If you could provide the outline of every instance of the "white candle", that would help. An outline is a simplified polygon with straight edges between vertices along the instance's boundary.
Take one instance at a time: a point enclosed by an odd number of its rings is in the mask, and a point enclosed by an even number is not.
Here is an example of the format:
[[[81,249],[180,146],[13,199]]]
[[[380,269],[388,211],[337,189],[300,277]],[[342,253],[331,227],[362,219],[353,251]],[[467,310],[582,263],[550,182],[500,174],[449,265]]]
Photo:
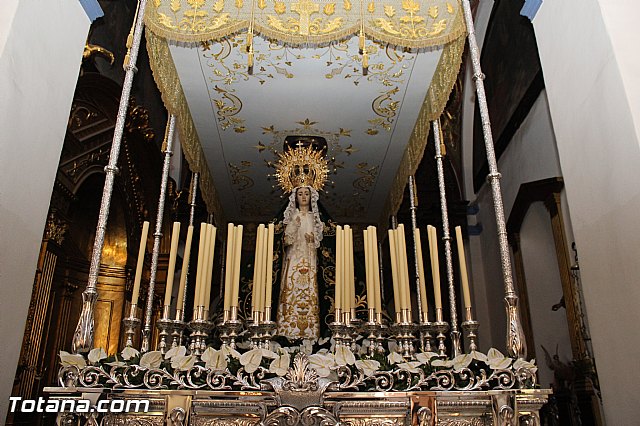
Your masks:
[[[353,254],[353,229],[349,227],[349,239],[348,254],[349,276],[349,305],[350,309],[356,308],[355,287],[354,257]]]
[[[415,236],[418,268],[418,272],[420,284],[420,295],[421,305],[423,317],[424,318],[428,312],[428,305],[426,289],[426,279],[424,271],[423,259],[422,250],[420,229],[416,228],[415,231]]]
[[[373,249],[373,263],[374,279],[375,305],[376,313],[382,313],[381,300],[380,276],[379,273],[379,257],[377,237],[377,231],[376,227],[372,227],[371,237]]]
[[[365,268],[366,288],[367,308],[369,309],[374,308],[375,304],[373,292],[373,279],[371,275],[371,262],[372,262],[370,249],[369,234],[369,228],[363,230],[364,251],[365,255]]]
[[[264,232],[265,228],[264,224],[260,224],[257,230],[256,241],[256,251],[255,256],[256,264],[254,265],[255,271],[254,275],[255,279],[254,284],[256,300],[254,310],[261,311],[263,307],[263,288],[264,270],[263,272],[264,264]]]
[[[193,233],[194,227],[189,225],[187,233],[187,237],[185,245],[181,275],[176,310],[183,310],[185,287],[186,289],[186,283],[188,266],[190,261],[190,256]]]
[[[259,249],[261,236],[260,227],[256,228],[256,238],[254,258],[254,262],[253,267],[254,267],[253,276],[253,281],[252,298],[251,302],[252,312],[258,311],[258,292],[259,270]]]
[[[235,247],[234,240],[235,232],[235,228],[233,223],[229,223],[227,233],[226,259],[225,268],[225,281],[224,304],[224,310],[226,311],[230,310],[232,294],[233,264],[234,266],[233,256]]]
[[[351,308],[350,297],[350,280],[349,275],[350,271],[349,260],[349,232],[350,228],[349,224],[344,226],[343,241],[343,304],[343,308],[345,312],[349,312]]]
[[[272,292],[273,270],[273,254],[274,232],[274,224],[270,223],[268,226],[267,243],[267,270],[265,296],[265,307],[270,308],[272,305]],[[270,321],[270,318],[265,318],[266,321]]]
[[[142,233],[140,239],[139,249],[136,270],[132,295],[132,305],[137,305],[138,300],[143,266],[144,266],[144,260],[146,249],[147,238],[149,226],[149,222],[144,220],[143,225]]]
[[[336,261],[335,270],[335,288],[334,303],[336,309],[342,309],[342,297],[343,275],[342,271],[343,263],[343,231],[342,226],[338,225],[336,228],[336,242],[335,263]],[[336,318],[336,321],[340,321],[340,318]]]
[[[268,243],[269,231],[265,226],[262,231],[263,238],[262,247],[261,258],[262,256],[261,275],[260,302],[260,312],[264,312],[266,305],[266,287],[267,283],[268,259]]]
[[[409,295],[410,295],[408,266],[406,246],[406,242],[404,225],[401,223],[398,227],[399,240],[400,256],[401,254],[400,268],[402,272],[402,286],[401,291],[402,295],[401,306],[402,309],[410,309],[411,305]]]
[[[209,259],[205,284],[203,300],[204,304],[204,310],[209,311],[212,280],[212,276],[214,260],[214,256],[217,230],[215,226],[210,225],[210,244]]]
[[[398,285],[398,275],[396,237],[396,233],[394,229],[389,229],[388,231],[390,251],[390,256],[392,273],[393,291],[394,304],[395,312],[398,313],[400,312],[400,291]]]
[[[211,263],[210,261],[211,249],[211,225],[206,223],[205,234],[205,240],[204,244],[202,270],[200,277],[199,288],[197,295],[197,306],[204,306],[205,290],[209,267]]]
[[[198,251],[198,256],[196,276],[194,294],[194,302],[193,307],[194,319],[196,316],[199,299],[200,289],[201,286],[203,265],[205,256],[204,252],[206,248],[205,246],[207,230],[206,223],[202,222],[200,226],[199,246]]]
[[[459,260],[462,286],[464,303],[465,308],[471,308],[471,301],[470,292],[467,269],[465,252],[463,240],[460,226],[456,226],[455,228]]]
[[[235,243],[234,254],[234,265],[233,272],[234,272],[232,284],[232,290],[233,290],[231,302],[231,307],[238,307],[239,283],[240,272],[241,254],[242,245],[243,225],[238,225],[235,230],[234,245]]]
[[[173,230],[171,240],[170,253],[165,290],[164,306],[170,306],[173,287],[176,260],[177,256],[177,252],[179,240],[180,226],[180,222],[174,222],[173,226]]]
[[[432,242],[431,240],[432,247],[431,247],[433,258],[432,264],[433,272],[434,297],[435,301],[435,305],[436,309],[442,308],[441,292],[440,283],[439,260],[438,250],[437,235],[437,231],[435,227],[431,227]]]

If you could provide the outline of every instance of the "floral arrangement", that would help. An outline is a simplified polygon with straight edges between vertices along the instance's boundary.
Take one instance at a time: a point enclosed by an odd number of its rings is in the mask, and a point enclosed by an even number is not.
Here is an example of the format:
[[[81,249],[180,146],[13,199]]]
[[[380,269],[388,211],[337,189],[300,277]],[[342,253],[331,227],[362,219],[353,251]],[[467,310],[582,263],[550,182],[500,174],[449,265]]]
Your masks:
[[[219,350],[209,347],[199,356],[188,354],[185,346],[171,348],[163,355],[159,350],[142,354],[134,348],[127,347],[118,355],[107,356],[103,348],[94,348],[86,357],[61,351],[60,356],[62,366],[59,377],[62,386],[71,386],[160,389],[174,388],[201,389],[269,389],[268,379],[287,376],[296,354],[304,354],[308,361],[308,368],[315,370],[319,378],[324,378],[332,382],[330,389],[370,391],[447,390],[473,390],[531,388],[536,386],[536,371],[535,360],[511,359],[492,347],[487,354],[475,351],[448,360],[433,352],[418,352],[409,361],[400,354],[394,341],[389,341],[389,354],[376,353],[371,355],[368,350],[369,343],[366,339],[353,350],[345,345],[334,346],[329,340],[322,342],[304,341],[294,346],[282,346],[274,342],[269,349],[255,348],[239,345],[239,350],[223,345]],[[318,343],[331,343],[330,347],[319,347]]]

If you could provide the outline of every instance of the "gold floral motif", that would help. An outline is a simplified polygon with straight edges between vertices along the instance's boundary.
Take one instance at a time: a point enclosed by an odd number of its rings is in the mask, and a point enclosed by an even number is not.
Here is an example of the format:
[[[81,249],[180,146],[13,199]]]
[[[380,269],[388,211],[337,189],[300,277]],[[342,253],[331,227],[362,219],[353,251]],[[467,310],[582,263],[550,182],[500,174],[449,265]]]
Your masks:
[[[389,5],[385,5],[384,8],[385,15],[386,15],[391,18],[392,17],[394,16],[396,12],[393,6]]]
[[[323,10],[323,11],[325,15],[330,16],[334,14],[335,12],[335,3],[330,3],[326,5],[325,6]]]
[[[171,0],[170,6],[172,11],[172,12],[177,13],[181,8],[181,1],[179,0]]]
[[[367,11],[370,13],[374,13],[375,11],[375,4],[373,1],[368,4]]]
[[[240,165],[235,165],[229,162],[229,168],[231,176],[231,184],[237,186],[238,191],[242,191],[254,186],[254,181],[248,176],[246,176],[249,172],[252,165],[252,161],[248,161],[244,160],[246,161],[241,161]]]
[[[244,0],[235,0],[235,7],[238,9],[242,9],[244,4],[243,1]]]
[[[400,102],[399,100],[395,100],[391,97],[399,92],[398,86],[378,96],[372,103],[372,110],[380,117],[368,120],[368,122],[374,127],[367,129],[366,133],[370,135],[378,134],[377,128],[382,128],[388,132],[391,131],[392,127]]]
[[[221,13],[224,9],[224,0],[217,0],[213,5],[212,10],[217,13]]]
[[[265,9],[267,5],[266,0],[258,0],[258,6],[261,10]]]
[[[360,191],[368,192],[375,182],[378,175],[379,165],[371,166],[366,162],[361,162],[356,166],[359,177],[353,181],[353,187]]]
[[[352,4],[350,0],[344,0],[343,5],[344,10],[346,11],[350,11],[352,8]]]
[[[244,124],[245,120],[234,116],[238,114],[242,109],[243,105],[241,100],[231,92],[236,92],[233,89],[225,90],[216,85],[214,89],[217,93],[221,94],[222,98],[212,100],[217,109],[216,113],[222,129],[226,130],[230,127],[234,126],[234,130],[239,133],[244,132]]]
[[[274,5],[274,9],[276,13],[280,15],[286,12],[286,6],[284,2],[280,1],[276,1]]]

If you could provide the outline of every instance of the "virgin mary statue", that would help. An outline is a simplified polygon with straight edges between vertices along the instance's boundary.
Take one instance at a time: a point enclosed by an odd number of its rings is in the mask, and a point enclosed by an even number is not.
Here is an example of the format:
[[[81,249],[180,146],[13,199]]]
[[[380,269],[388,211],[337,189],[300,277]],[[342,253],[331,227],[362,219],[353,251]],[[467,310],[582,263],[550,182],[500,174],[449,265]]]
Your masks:
[[[320,337],[320,328],[321,321],[318,282],[318,271],[317,252],[323,237],[323,226],[318,208],[319,193],[312,186],[297,186],[291,193],[288,204],[285,210],[283,222],[284,228],[283,242],[284,246],[284,252],[281,275],[279,302],[277,309],[277,334],[292,339],[307,339],[314,340]]]

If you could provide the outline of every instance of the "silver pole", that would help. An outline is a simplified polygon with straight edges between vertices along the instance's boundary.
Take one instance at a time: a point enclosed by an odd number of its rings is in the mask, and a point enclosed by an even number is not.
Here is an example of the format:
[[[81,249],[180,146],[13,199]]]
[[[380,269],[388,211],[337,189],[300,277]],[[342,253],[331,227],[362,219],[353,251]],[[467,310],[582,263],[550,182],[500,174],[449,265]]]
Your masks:
[[[475,82],[486,150],[489,172],[488,179],[491,186],[498,232],[501,262],[505,289],[505,300],[507,315],[507,350],[511,356],[525,358],[527,350],[519,313],[518,300],[514,289],[509,248],[507,236],[500,181],[501,176],[498,171],[494,148],[488,109],[483,81],[485,77],[481,69],[480,58],[469,0],[462,0],[462,4],[468,33],[468,39],[473,69],[473,78]]]
[[[439,120],[433,120],[432,125],[434,134],[435,150],[435,154],[437,168],[440,196],[443,230],[442,240],[444,241],[447,278],[449,293],[451,334],[452,344],[452,359],[461,353],[460,338],[457,322],[457,309],[455,289],[453,277],[453,271],[449,227],[448,213],[446,195],[441,147],[440,129]]]
[[[415,188],[414,175],[409,175],[409,186],[410,208],[412,225],[413,245],[414,262],[415,280],[415,289],[417,297],[417,302],[418,322],[422,322],[423,315],[420,287],[421,285],[418,266],[417,249],[416,231],[417,225],[415,199]]]
[[[193,226],[195,213],[196,202],[196,198],[198,185],[199,173],[195,172],[193,178],[192,197],[190,207],[191,205],[190,211],[189,226]],[[186,270],[186,274],[184,294],[181,314],[180,321],[184,322],[184,319],[186,307],[186,295],[188,291],[189,273],[189,263],[185,266]]]
[[[97,285],[101,258],[114,183],[115,175],[118,171],[117,165],[133,80],[134,74],[137,70],[135,66],[140,45],[143,27],[143,13],[138,13],[134,31],[131,49],[129,53],[130,60],[125,69],[125,75],[114,132],[108,165],[105,168],[105,181],[92,253],[87,286],[82,294],[83,304],[79,320],[72,341],[72,352],[77,353],[87,352],[93,348],[94,330],[94,306],[98,296]],[[145,11],[147,0],[140,0],[139,10]]]
[[[169,172],[172,154],[172,146],[176,119],[174,115],[170,115],[168,129],[167,128],[165,155],[162,174],[161,184],[154,238],[154,242],[152,254],[150,277],[146,307],[146,313],[144,325],[141,352],[146,352],[150,349],[151,326],[151,319],[152,315],[155,284],[157,273],[158,260],[162,235],[162,228],[166,194]]]

